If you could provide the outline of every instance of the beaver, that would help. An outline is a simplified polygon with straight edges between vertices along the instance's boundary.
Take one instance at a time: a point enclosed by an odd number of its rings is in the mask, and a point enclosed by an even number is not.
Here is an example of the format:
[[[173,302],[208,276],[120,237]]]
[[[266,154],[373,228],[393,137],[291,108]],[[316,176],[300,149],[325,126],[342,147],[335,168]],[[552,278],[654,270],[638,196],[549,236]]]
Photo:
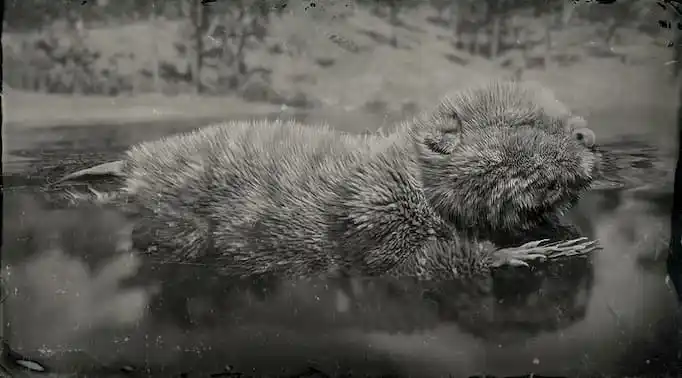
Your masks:
[[[335,273],[372,276],[398,272],[434,276],[423,269],[404,269],[404,264],[436,260],[422,258],[430,251],[479,251],[487,241],[501,249],[488,249],[491,253],[468,253],[471,269],[505,265],[525,265],[529,261],[548,257],[536,243],[518,245],[537,239],[562,239],[579,237],[574,227],[564,224],[561,216],[591,185],[600,167],[600,156],[594,149],[594,133],[558,102],[538,103],[538,89],[515,82],[494,82],[472,90],[465,90],[441,104],[436,112],[399,123],[394,131],[380,135],[354,135],[336,131],[326,125],[304,125],[294,121],[236,121],[214,125],[130,147],[122,161],[108,164],[107,169],[123,177],[123,189],[111,195],[100,196],[98,201],[112,203],[141,219],[137,230],[166,251],[153,257],[166,262],[191,262],[213,266],[223,274],[240,277],[268,274],[296,277]],[[595,243],[584,240],[577,244],[553,246],[544,251],[592,250]],[[64,180],[106,171],[97,167],[67,176]],[[449,275],[463,270],[447,268]],[[422,264],[427,269],[435,264]]]

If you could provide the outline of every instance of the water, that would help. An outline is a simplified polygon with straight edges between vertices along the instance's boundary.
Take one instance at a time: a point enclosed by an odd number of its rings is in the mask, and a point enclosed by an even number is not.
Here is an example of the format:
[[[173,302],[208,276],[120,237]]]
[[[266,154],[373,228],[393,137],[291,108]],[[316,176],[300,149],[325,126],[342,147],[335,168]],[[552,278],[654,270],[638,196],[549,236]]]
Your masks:
[[[5,129],[3,261],[9,293],[4,315],[9,326],[6,334],[14,350],[42,360],[57,371],[97,371],[99,376],[116,376],[125,364],[163,377],[190,371],[219,372],[227,365],[244,373],[278,372],[280,365],[293,374],[314,365],[327,373],[398,373],[415,376],[465,376],[478,373],[505,375],[528,373],[566,375],[603,373],[622,374],[658,369],[676,355],[674,300],[672,289],[666,285],[661,251],[666,238],[668,209],[651,200],[617,199],[614,193],[593,194],[583,199],[577,212],[587,232],[600,239],[605,248],[590,259],[582,259],[532,272],[517,272],[471,283],[445,283],[423,287],[410,282],[365,281],[348,311],[333,283],[317,281],[276,284],[275,291],[269,282],[223,282],[214,278],[207,267],[148,264],[129,254],[128,222],[118,214],[89,208],[61,209],[49,204],[41,187],[46,179],[114,158],[130,144],[197,127],[208,120],[187,123],[75,127],[23,130]],[[600,119],[607,123],[610,116],[602,114]],[[169,282],[159,287],[158,280]]]

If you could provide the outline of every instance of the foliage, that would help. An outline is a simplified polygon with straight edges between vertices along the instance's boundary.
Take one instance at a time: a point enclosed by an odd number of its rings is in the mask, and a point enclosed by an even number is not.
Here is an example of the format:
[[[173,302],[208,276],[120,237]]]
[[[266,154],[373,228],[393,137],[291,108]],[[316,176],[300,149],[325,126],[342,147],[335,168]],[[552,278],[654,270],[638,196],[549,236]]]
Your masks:
[[[111,94],[149,90],[176,93],[192,89],[216,94],[235,93],[254,99],[283,102],[270,87],[270,72],[262,67],[249,65],[249,54],[264,47],[272,19],[288,8],[283,0],[218,0],[201,5],[200,1],[182,0],[12,0],[7,2],[8,16],[5,20],[5,30],[12,32],[31,32],[38,35],[21,49],[7,53],[8,81],[13,86],[52,92],[76,92]],[[515,70],[518,74],[537,62],[567,64],[580,59],[578,55],[567,56],[557,48],[561,31],[587,25],[603,43],[600,49],[608,52],[617,41],[620,29],[637,27],[648,32],[658,30],[652,9],[656,5],[644,0],[629,0],[607,5],[593,3],[552,0],[455,0],[432,0],[428,3],[417,0],[355,0],[356,5],[372,9],[389,22],[393,29],[389,43],[396,48],[404,48],[398,37],[400,28],[409,28],[401,19],[406,11],[429,4],[434,10],[433,23],[450,30],[453,47],[496,61]],[[157,22],[181,22],[185,27],[175,36],[178,59],[172,59],[155,51],[148,51],[145,56],[130,51],[106,57],[87,43],[87,29],[104,25],[115,26],[134,22],[151,24]],[[54,36],[56,23],[61,23],[68,32]]]
[[[282,8],[273,8],[269,1],[259,0],[240,0],[228,2],[215,2],[205,8],[205,14],[208,22],[203,25],[205,39],[210,39],[212,43],[205,44],[202,53],[215,58],[211,63],[218,73],[218,80],[213,86],[231,91],[239,89],[255,74],[262,74],[263,70],[257,67],[249,68],[246,63],[246,54],[248,50],[258,48],[264,41],[268,31],[268,24],[272,16],[281,12]]]
[[[652,4],[638,0],[629,0],[616,2],[612,4],[588,3],[578,7],[577,10],[580,17],[590,22],[598,24],[600,27],[598,33],[608,47],[611,45],[618,29],[628,26],[639,26],[645,18]]]
[[[6,19],[5,30],[17,32],[29,32],[34,34],[31,42],[8,54],[13,73],[8,80],[13,86],[58,93],[73,92],[115,94],[120,92],[144,90],[145,82],[153,81],[154,91],[176,91],[171,87],[197,87],[200,91],[207,88],[214,92],[239,90],[253,74],[261,74],[260,81],[269,81],[260,67],[247,67],[246,58],[248,51],[259,46],[266,37],[270,18],[285,9],[269,0],[218,1],[207,5],[183,0],[116,0],[78,1],[16,0],[8,3],[7,11],[11,16]],[[167,62],[154,55],[151,67],[135,67],[134,61],[141,59],[132,53],[104,57],[87,45],[86,29],[93,26],[114,25],[138,21],[154,22],[155,19],[184,21],[185,26],[177,37],[178,54],[185,57],[185,63],[190,62],[189,67],[182,67],[181,62]],[[208,70],[218,71],[217,79],[207,83],[201,72],[204,62],[209,64]],[[29,67],[21,63],[28,57]],[[162,79],[164,87],[159,84]]]
[[[395,28],[401,26],[400,16],[401,12],[418,6],[421,2],[418,0],[357,0],[358,3],[365,6],[372,6],[376,14],[386,17],[394,29],[389,43],[394,47],[398,47],[398,40],[395,32]]]

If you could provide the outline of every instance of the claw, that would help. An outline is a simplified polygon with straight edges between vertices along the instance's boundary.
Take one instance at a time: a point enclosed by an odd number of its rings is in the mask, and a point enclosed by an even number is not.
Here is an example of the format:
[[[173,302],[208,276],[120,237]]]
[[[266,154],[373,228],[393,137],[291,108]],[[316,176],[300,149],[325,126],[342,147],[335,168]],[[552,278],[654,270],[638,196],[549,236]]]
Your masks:
[[[523,256],[528,260],[537,260],[535,259],[543,260],[547,259],[547,255],[543,254],[527,254],[529,255]]]
[[[521,260],[517,259],[512,259],[507,262],[507,265],[509,265],[513,267],[518,267],[522,266],[525,267],[529,267],[531,266],[527,263]]]
[[[584,256],[600,248],[597,240],[590,241],[584,236],[579,238],[567,241],[554,242],[543,244],[549,240],[545,239],[526,243],[519,247],[511,248],[498,251],[500,254],[499,259],[493,263],[493,267],[498,267],[505,265],[514,267],[525,266],[529,267],[528,261],[534,261],[538,260],[542,262],[559,258],[578,257]]]
[[[549,240],[550,239],[541,239],[541,240],[529,242],[524,244],[520,247],[518,248],[536,248],[541,244]]]
[[[548,259],[553,259],[561,257],[568,257],[584,255],[598,250],[602,248],[598,245],[598,241],[594,240],[595,241],[584,242],[580,244],[576,245],[569,245],[568,242],[553,246],[549,250],[555,253],[548,254]]]
[[[591,244],[596,243],[596,241],[592,241],[585,243],[584,242],[589,239],[586,237],[581,237],[579,238],[567,241],[563,241],[553,242],[546,245],[544,246],[546,247],[567,248],[578,245],[581,243],[583,243],[587,245]]]

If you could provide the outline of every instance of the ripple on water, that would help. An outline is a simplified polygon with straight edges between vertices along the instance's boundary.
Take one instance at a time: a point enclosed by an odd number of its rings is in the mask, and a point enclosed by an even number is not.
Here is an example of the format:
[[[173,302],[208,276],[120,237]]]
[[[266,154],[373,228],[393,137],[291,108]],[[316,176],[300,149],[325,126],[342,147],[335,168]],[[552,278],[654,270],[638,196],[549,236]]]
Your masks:
[[[464,283],[417,284],[410,281],[371,280],[360,283],[348,311],[338,311],[338,286],[333,282],[318,280],[285,283],[269,280],[230,282],[212,275],[209,268],[151,263],[129,254],[130,223],[118,213],[85,207],[66,209],[51,204],[52,195],[39,189],[46,178],[112,158],[128,144],[160,135],[163,131],[144,131],[142,137],[132,130],[111,132],[110,143],[87,142],[84,130],[80,142],[62,142],[56,147],[46,137],[32,150],[18,154],[39,163],[27,174],[24,166],[6,177],[4,195],[3,260],[11,294],[4,315],[11,325],[10,339],[14,347],[26,352],[52,350],[49,362],[65,369],[76,361],[94,369],[112,363],[141,365],[147,362],[156,369],[181,370],[178,361],[215,372],[228,363],[241,370],[265,369],[262,356],[280,356],[278,361],[296,369],[314,360],[331,372],[339,359],[358,371],[397,369],[428,375],[453,374],[535,372],[555,375],[568,372],[613,371],[626,360],[637,340],[651,336],[650,327],[668,320],[672,298],[664,283],[660,260],[654,253],[665,238],[666,209],[651,198],[602,192],[586,196],[577,211],[586,232],[602,240],[606,248],[590,259],[582,259],[529,272],[499,273],[496,278]],[[75,147],[87,152],[78,160],[71,159]]]

